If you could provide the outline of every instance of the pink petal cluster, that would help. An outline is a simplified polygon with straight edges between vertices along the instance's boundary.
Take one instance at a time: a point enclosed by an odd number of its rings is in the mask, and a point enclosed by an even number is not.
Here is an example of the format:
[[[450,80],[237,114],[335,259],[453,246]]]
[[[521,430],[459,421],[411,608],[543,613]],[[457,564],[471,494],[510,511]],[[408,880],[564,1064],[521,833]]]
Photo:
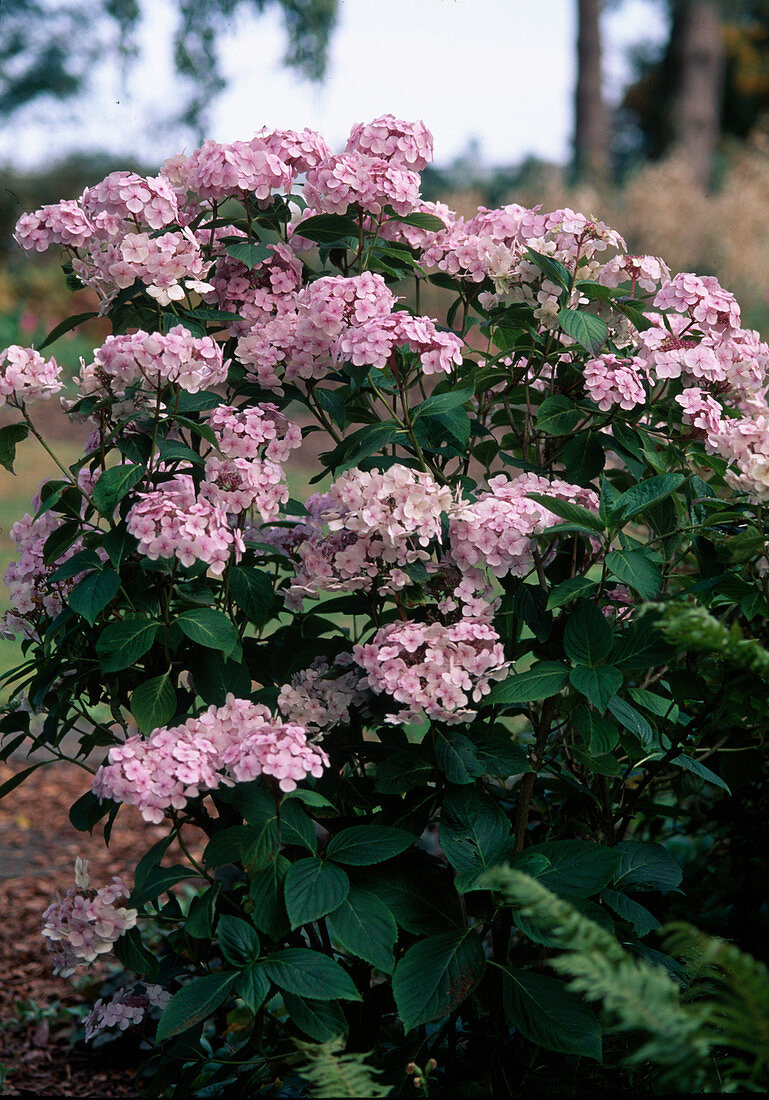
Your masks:
[[[232,321],[227,325],[232,335],[242,335],[254,327],[262,325],[275,315],[286,313],[293,308],[296,296],[302,285],[302,263],[289,247],[281,243],[270,245],[271,256],[249,269],[246,265],[223,252],[219,255],[214,272],[209,281],[212,289],[203,294],[205,301],[223,310],[239,314],[243,321]],[[247,238],[241,231],[231,229],[227,235]],[[200,237],[204,239],[211,234],[201,232]]]
[[[264,128],[255,135],[255,140],[263,142],[267,149],[290,167],[294,173],[303,174],[316,167],[331,155],[331,151],[323,137],[317,132],[307,128],[297,131]]]
[[[388,204],[399,214],[407,214],[414,210],[419,201],[420,178],[416,172],[378,157],[374,157],[355,151],[329,157],[307,173],[303,196],[311,208],[307,213],[330,213],[343,214],[352,206],[357,205],[364,211],[375,216],[380,216]]]
[[[529,498],[528,494],[534,492],[577,503],[598,512],[598,500],[594,491],[556,479],[552,482],[533,474],[525,473],[511,480],[502,474],[488,480],[489,492],[480,494],[476,502],[463,505],[453,512],[448,529],[452,557],[463,570],[476,566],[486,566],[497,578],[507,575],[526,576],[534,566],[535,536],[545,528],[563,522],[544,506]]]
[[[80,248],[89,241],[94,232],[94,227],[85,212],[76,200],[64,200],[56,204],[47,205],[33,212],[22,214],[15,227],[14,238],[23,249],[42,252],[56,244],[67,246],[71,248]]]
[[[215,432],[219,449],[226,458],[254,459],[261,456],[272,462],[283,463],[288,460],[291,451],[301,445],[302,437],[300,426],[291,421],[270,402],[239,408],[222,404],[208,415],[208,424]]]
[[[53,357],[47,360],[37,351],[17,345],[10,345],[0,351],[0,408],[11,398],[13,403],[28,403],[33,400],[49,398],[62,389],[61,368]]]
[[[392,114],[386,114],[366,124],[358,123],[352,127],[345,152],[359,152],[397,164],[420,173],[433,159],[433,136],[422,121],[408,122],[397,119]]]
[[[337,658],[333,667],[322,657],[317,658],[310,667],[293,675],[289,683],[282,686],[276,704],[286,721],[298,724],[316,735],[329,730],[336,725],[349,723],[350,707],[360,706],[367,696],[361,687],[361,677],[358,669],[349,667],[352,663],[352,657],[343,654]]]
[[[715,399],[703,390],[697,387],[688,387],[675,397],[675,401],[680,405],[683,411],[683,421],[712,436],[719,432],[722,428],[723,408]]]
[[[217,202],[244,193],[253,194],[260,203],[267,205],[273,192],[290,190],[294,175],[290,166],[270,148],[270,143],[258,136],[248,142],[235,142],[225,145],[208,139],[190,155],[182,171],[179,164],[175,165],[177,176],[182,175],[187,190],[191,190],[201,199]]]
[[[418,355],[424,374],[449,373],[462,363],[462,340],[453,333],[440,331],[433,320],[426,317],[415,317],[401,311],[370,318],[346,330],[335,342],[334,352],[337,359],[349,361],[356,365],[369,365],[380,369],[386,366],[396,347],[407,347]]]
[[[183,808],[188,800],[222,785],[250,781],[261,775],[273,777],[282,791],[290,792],[308,776],[319,778],[330,761],[323,750],[309,743],[303,726],[273,717],[267,708],[229,694],[223,707],[212,706],[201,715],[175,727],[155,729],[146,741],[136,734],[110,750],[108,760],[95,774],[93,790],[100,799],[109,798],[137,806],[146,821],[161,823],[166,810]]]
[[[176,557],[183,566],[188,567],[200,561],[209,565],[212,574],[221,575],[232,558],[238,562],[245,548],[240,531],[229,524],[226,510],[224,506],[196,496],[192,479],[186,475],[179,475],[173,482],[165,483],[164,488],[136,494],[135,501],[127,515],[127,529],[139,542],[138,551],[152,560]]]
[[[106,214],[122,221],[131,221],[138,225],[145,225],[153,230],[158,230],[176,221],[179,213],[176,195],[166,180],[161,177],[144,178],[130,171],[116,171],[109,174],[96,185],[85,190],[80,201],[87,216],[95,220],[101,214]]]
[[[608,411],[615,405],[627,411],[646,402],[646,393],[643,383],[645,374],[641,360],[608,353],[587,361],[584,367],[584,383],[587,394],[595,403],[601,411]]]
[[[508,668],[499,636],[487,622],[465,618],[449,627],[439,623],[397,622],[380,629],[370,643],[354,646],[353,657],[365,672],[367,685],[377,694],[386,694],[402,705],[400,710],[387,716],[387,720],[395,723],[407,721],[425,714],[430,718],[454,724],[468,721],[475,713],[470,701],[477,703],[490,691],[491,681],[504,678]]]
[[[715,330],[726,334],[740,330],[740,311],[738,303],[732,294],[722,288],[714,276],[698,276],[692,273],[680,273],[663,285],[655,296],[653,304],[660,310],[683,314],[708,330]]]
[[[653,294],[663,284],[669,282],[671,278],[669,268],[661,258],[650,255],[622,254],[612,258],[602,267],[598,281],[609,287],[616,287],[625,282],[631,282],[631,292],[635,293],[636,287]]]
[[[222,347],[209,337],[195,337],[183,325],[176,325],[165,334],[140,331],[124,335],[108,336],[103,345],[95,351],[93,363],[82,368],[78,381],[81,392],[85,394],[106,391],[122,398],[129,387],[138,386],[144,391],[157,391],[173,384],[190,393],[196,393],[203,389],[219,385],[226,381],[228,364],[223,361]]]
[[[97,1000],[83,1022],[87,1042],[102,1031],[115,1027],[123,1031],[142,1022],[150,1008],[155,1007],[163,1010],[171,999],[171,994],[161,986],[143,982],[143,992],[122,990],[106,1002],[101,998]]]
[[[98,956],[111,951],[114,944],[124,932],[135,926],[138,915],[137,910],[116,905],[117,900],[129,897],[130,889],[121,877],[113,877],[112,884],[95,891],[89,888],[87,861],[78,859],[75,865],[76,887],[68,891],[65,897],[51,904],[44,912],[42,933],[53,956],[55,972],[64,977],[71,975],[80,965],[94,962]]]
[[[366,272],[354,277],[322,277],[306,287],[296,296],[293,313],[286,311],[266,324],[256,327],[238,343],[238,356],[264,388],[279,388],[281,383],[278,371],[282,371],[285,380],[323,378],[332,366],[334,345],[337,338],[349,328],[392,309],[395,299],[380,275]]]
[[[202,498],[227,513],[234,515],[255,507],[264,521],[274,518],[279,512],[281,505],[289,499],[289,491],[284,471],[279,465],[265,460],[238,458],[224,458],[212,453],[205,461],[205,480],[201,484],[200,494]]]
[[[51,582],[50,577],[60,564],[83,548],[79,538],[54,562],[46,563],[43,551],[48,537],[62,525],[62,518],[49,511],[44,511],[37,519],[29,512],[12,526],[9,537],[18,550],[18,558],[7,566],[3,576],[3,583],[7,587],[11,609],[2,620],[8,630],[28,636],[35,636],[42,618],[54,618],[59,614],[70,591],[81,578],[82,574],[63,581]],[[39,496],[33,503],[33,509],[39,504]]]
[[[437,232],[443,232],[443,229],[434,230],[422,228],[408,224],[395,218],[389,218],[382,223],[379,235],[386,240],[404,242],[413,248],[422,249],[435,239]],[[418,203],[413,212],[429,214],[440,219],[446,229],[450,229],[456,222],[458,216],[448,205],[442,202],[423,201]]]

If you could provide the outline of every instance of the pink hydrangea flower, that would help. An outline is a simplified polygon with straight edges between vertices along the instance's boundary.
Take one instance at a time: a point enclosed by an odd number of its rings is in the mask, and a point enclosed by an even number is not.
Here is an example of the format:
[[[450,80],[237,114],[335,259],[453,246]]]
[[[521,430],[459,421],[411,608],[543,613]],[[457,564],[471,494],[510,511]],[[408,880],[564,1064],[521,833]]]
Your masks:
[[[630,358],[608,353],[587,361],[583,372],[585,388],[589,397],[593,400],[601,411],[608,411],[615,405],[627,411],[647,401],[643,383],[645,375],[642,360],[635,358]]]
[[[400,165],[415,172],[421,172],[433,158],[433,136],[421,120],[411,123],[396,119],[392,114],[386,114],[366,124],[360,123],[353,126],[346,147],[346,153],[359,152]]]
[[[93,364],[83,368],[78,380],[81,391],[86,394],[106,389],[118,397],[124,397],[128,387],[139,386],[142,390],[153,392],[170,384],[174,384],[191,393],[222,384],[226,380],[228,365],[223,359],[221,346],[209,337],[195,337],[184,326],[176,325],[165,334],[140,331],[125,335],[108,336],[103,345],[95,351]]]
[[[449,373],[462,363],[462,341],[454,333],[440,331],[433,320],[426,317],[415,317],[400,311],[391,314],[372,317],[344,331],[337,339],[334,348],[335,356],[341,360],[347,360],[356,365],[369,365],[380,369],[385,367],[395,348],[404,346],[418,354],[424,374]]]
[[[10,399],[15,403],[27,403],[39,399],[47,399],[60,391],[63,385],[60,379],[61,368],[53,357],[47,360],[35,350],[17,345],[11,345],[0,351],[0,408]]]

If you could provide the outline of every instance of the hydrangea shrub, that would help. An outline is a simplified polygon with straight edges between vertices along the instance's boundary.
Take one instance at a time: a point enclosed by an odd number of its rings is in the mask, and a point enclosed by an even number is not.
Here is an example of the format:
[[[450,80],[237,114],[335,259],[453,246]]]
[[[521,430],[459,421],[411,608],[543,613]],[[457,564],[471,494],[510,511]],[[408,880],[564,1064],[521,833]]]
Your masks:
[[[549,936],[507,905],[487,872],[502,863],[533,876],[643,955],[665,893],[680,887],[682,871],[664,846],[666,817],[694,790],[725,791],[713,753],[754,745],[765,721],[767,662],[736,655],[741,645],[761,649],[769,593],[763,503],[769,496],[768,345],[741,325],[738,302],[711,277],[671,273],[660,257],[630,255],[619,232],[570,209],[482,208],[469,221],[420,198],[420,172],[433,156],[427,128],[387,116],[353,128],[345,152],[333,154],[318,133],[264,130],[249,142],[212,143],[166,162],[156,179],[116,171],[81,196],[22,216],[15,235],[24,249],[62,248],[69,281],[93,288],[114,331],[82,367],[64,407],[92,427],[83,457],[44,485],[11,533],[19,554],[5,574],[12,606],[4,627],[23,639],[24,663],[6,676],[12,702],[2,721],[6,756],[26,743],[65,760],[64,737],[83,766],[98,759],[91,790],[71,810],[77,829],[110,828],[123,803],[168,829],[126,882],[92,888],[81,864],[73,891],[46,911],[44,933],[63,974],[111,949],[137,983],[93,1007],[86,1034],[141,1026],[142,1073],[155,1096],[211,1090],[279,1095],[299,1039],[370,1051],[393,1089],[413,1089],[414,1065],[429,1060],[432,1089],[471,1080],[492,1095],[513,1095],[538,1056],[601,1062],[603,1021],[558,978],[542,971]],[[63,389],[56,361],[15,345],[0,352],[0,400],[16,417],[0,431],[0,458],[11,469],[17,445],[36,428],[30,405]],[[320,430],[325,441],[305,500],[290,498],[286,466]],[[426,315],[421,303],[444,296],[446,324]],[[177,837],[189,860],[169,867],[165,853]],[[191,905],[173,887],[188,879],[197,889]]]

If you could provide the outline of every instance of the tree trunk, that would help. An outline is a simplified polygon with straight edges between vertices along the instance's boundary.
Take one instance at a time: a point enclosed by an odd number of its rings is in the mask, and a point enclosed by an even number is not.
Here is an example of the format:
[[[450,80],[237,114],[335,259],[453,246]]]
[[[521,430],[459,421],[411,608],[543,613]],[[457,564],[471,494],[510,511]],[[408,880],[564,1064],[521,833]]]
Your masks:
[[[607,108],[603,97],[601,55],[600,17],[602,4],[600,0],[578,0],[577,77],[575,101],[576,114],[574,148],[574,162],[577,175],[599,182],[609,174],[609,121]]]
[[[674,0],[668,59],[671,94],[668,111],[671,152],[682,154],[689,163],[694,180],[704,192],[710,184],[713,157],[720,131],[722,90],[724,71],[724,49],[718,0]]]

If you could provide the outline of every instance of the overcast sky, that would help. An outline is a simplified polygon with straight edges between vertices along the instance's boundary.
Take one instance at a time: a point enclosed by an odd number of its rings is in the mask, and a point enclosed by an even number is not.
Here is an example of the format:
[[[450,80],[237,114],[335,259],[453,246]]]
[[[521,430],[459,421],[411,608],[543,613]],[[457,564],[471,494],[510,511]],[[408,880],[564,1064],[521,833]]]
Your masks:
[[[279,13],[235,20],[221,41],[222,64],[230,85],[213,110],[209,136],[226,141],[247,138],[262,125],[300,129],[307,126],[321,131],[334,148],[342,148],[351,125],[388,112],[405,119],[422,118],[435,135],[436,163],[446,163],[466,149],[471,138],[478,138],[485,163],[510,165],[530,153],[553,161],[567,160],[573,123],[572,102],[575,74],[576,0],[340,0],[340,20],[332,42],[328,75],[319,87],[302,81],[279,64],[285,45]],[[146,58],[123,87],[116,66],[106,66],[88,97],[66,111],[37,108],[0,133],[0,161],[30,168],[75,149],[102,149],[155,163],[193,143],[159,124],[177,109],[181,87],[174,79],[169,45],[174,23],[174,0],[151,0],[141,38]],[[661,41],[666,28],[659,0],[625,0],[605,17],[605,71],[608,96],[615,99],[628,74],[627,47],[643,41]]]

